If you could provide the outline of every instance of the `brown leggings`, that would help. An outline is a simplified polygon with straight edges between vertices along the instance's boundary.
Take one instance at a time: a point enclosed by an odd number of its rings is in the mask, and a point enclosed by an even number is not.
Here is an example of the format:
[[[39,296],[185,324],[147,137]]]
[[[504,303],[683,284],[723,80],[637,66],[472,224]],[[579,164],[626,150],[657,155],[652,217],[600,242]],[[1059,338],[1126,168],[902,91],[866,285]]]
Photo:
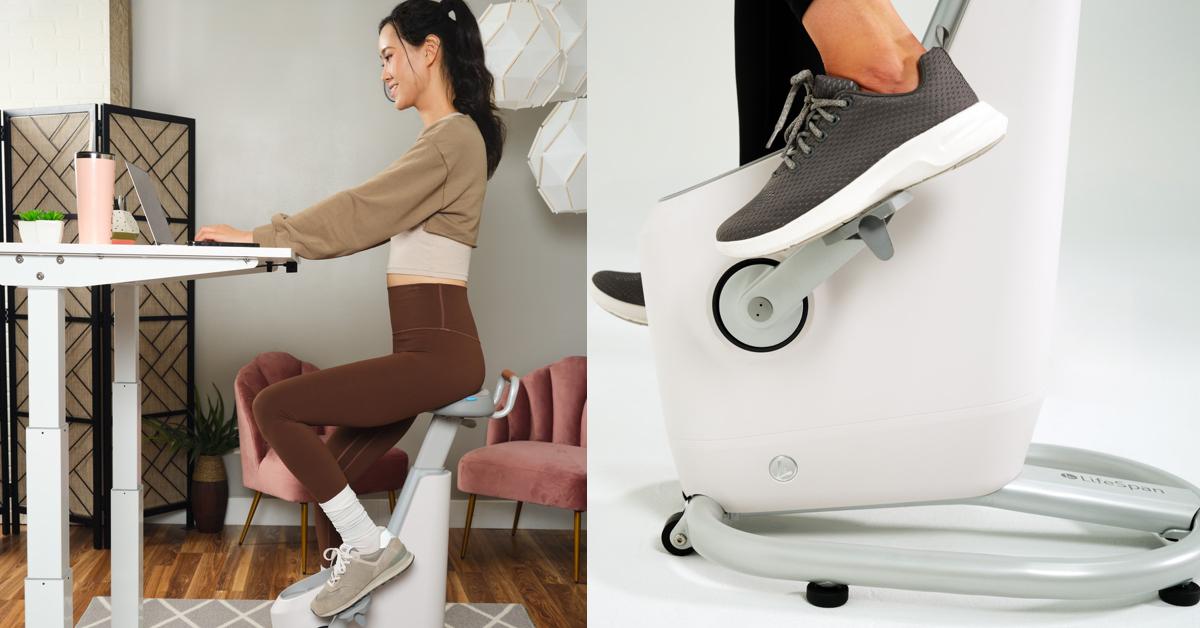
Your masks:
[[[331,499],[391,449],[409,429],[418,414],[442,407],[478,391],[484,380],[484,360],[465,287],[447,284],[427,283],[388,287],[388,296],[392,333],[392,354],[315,371],[276,382],[260,391],[253,401],[253,414],[262,434],[288,468],[320,503]],[[320,548],[340,546],[342,540],[322,510],[317,506],[314,519]],[[310,426],[337,426],[325,443]]]

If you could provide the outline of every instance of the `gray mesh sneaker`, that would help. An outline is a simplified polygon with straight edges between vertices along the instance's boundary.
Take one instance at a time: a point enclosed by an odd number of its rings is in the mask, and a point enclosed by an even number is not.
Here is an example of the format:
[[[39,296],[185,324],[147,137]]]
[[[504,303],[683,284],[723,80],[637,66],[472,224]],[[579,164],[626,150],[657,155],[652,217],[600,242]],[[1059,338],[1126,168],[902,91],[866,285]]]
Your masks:
[[[641,275],[638,273],[603,270],[593,274],[589,289],[592,299],[604,310],[622,319],[642,325],[648,324]]]
[[[377,587],[404,571],[413,561],[413,555],[398,538],[393,537],[386,546],[370,554],[361,554],[349,544],[343,544],[337,548],[328,548],[325,552],[325,559],[333,561],[330,579],[310,604],[311,612],[320,617],[332,616],[348,608]]]
[[[901,94],[884,94],[860,91],[856,82],[840,77],[812,74],[808,69],[791,78],[792,88],[768,147],[783,125],[800,84],[806,87],[802,110],[786,130],[782,162],[761,191],[742,208],[723,222],[716,232],[717,249],[727,256],[745,258],[769,255],[805,243],[840,226],[885,197],[974,159],[1000,141],[1006,133],[1007,117],[978,99],[943,48],[933,47],[918,59],[919,83],[915,90]]]

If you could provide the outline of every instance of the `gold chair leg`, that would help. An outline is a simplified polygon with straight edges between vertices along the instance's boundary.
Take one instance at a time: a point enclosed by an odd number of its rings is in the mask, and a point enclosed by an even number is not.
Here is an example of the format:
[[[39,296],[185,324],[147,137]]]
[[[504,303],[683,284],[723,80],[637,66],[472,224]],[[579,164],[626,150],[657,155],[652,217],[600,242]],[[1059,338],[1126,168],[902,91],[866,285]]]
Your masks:
[[[388,490],[389,508],[389,514],[395,510],[396,500],[397,498],[395,490]]]
[[[523,503],[517,500],[514,518],[512,528],[511,535],[514,536],[517,530],[519,518],[521,513]]]
[[[470,532],[472,523],[473,513],[476,501],[476,495],[470,494],[467,508],[466,519],[463,534],[463,540],[460,555],[460,559],[465,559],[468,546]]]
[[[581,511],[574,511],[574,563],[573,568],[574,582],[579,584],[580,564],[580,540],[581,518]]]
[[[301,528],[300,532],[301,540],[301,576],[307,573],[308,528],[308,503],[301,503]]]
[[[242,545],[251,523],[262,494],[260,491],[256,491],[241,533],[237,544]]]

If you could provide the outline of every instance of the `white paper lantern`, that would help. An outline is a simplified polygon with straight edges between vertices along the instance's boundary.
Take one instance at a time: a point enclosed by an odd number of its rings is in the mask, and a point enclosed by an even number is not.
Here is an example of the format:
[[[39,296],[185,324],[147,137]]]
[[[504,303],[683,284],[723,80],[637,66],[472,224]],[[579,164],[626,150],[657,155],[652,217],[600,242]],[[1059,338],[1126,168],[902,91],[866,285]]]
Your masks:
[[[539,4],[552,12],[560,28],[560,47],[566,56],[567,67],[565,71],[562,85],[550,100],[561,101],[586,96],[586,0],[534,0]]]
[[[586,212],[586,97],[557,103],[539,129],[528,156],[528,160],[540,193],[553,213]]]
[[[489,5],[478,21],[485,48],[485,64],[495,78],[494,94],[497,107],[512,109],[541,106],[548,102],[561,85],[566,67],[566,58],[560,47],[560,28],[551,11],[529,0]]]

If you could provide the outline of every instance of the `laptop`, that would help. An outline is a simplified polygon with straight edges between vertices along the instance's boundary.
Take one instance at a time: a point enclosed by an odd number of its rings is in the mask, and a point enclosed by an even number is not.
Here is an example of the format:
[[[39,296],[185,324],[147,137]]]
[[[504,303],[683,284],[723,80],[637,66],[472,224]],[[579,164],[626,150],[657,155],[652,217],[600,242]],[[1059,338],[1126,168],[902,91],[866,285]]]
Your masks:
[[[156,184],[147,172],[126,161],[126,166],[141,204],[142,210],[148,222],[154,245],[176,245],[165,212],[160,202]],[[188,241],[186,245],[205,246],[223,246],[258,247],[259,243],[223,242],[208,240],[204,241]]]

